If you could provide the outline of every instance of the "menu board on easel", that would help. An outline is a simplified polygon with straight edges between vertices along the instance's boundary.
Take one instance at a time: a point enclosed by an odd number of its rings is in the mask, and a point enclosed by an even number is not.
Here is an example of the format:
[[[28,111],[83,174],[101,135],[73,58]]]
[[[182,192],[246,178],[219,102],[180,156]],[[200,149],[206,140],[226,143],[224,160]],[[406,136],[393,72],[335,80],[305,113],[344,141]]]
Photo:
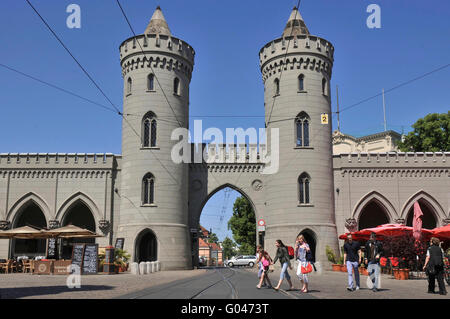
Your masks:
[[[58,259],[57,256],[57,239],[55,238],[49,238],[47,241],[47,259]]]
[[[98,272],[98,244],[86,244],[84,250],[83,261],[82,270],[82,274],[86,275],[93,274],[97,274]]]
[[[82,267],[84,254],[84,250],[85,244],[75,244],[73,245],[72,258],[72,265],[75,265],[79,267],[79,268],[81,272]]]
[[[123,250],[124,246],[124,240],[126,239],[122,238],[117,238],[116,240],[115,247],[116,249],[120,249]]]

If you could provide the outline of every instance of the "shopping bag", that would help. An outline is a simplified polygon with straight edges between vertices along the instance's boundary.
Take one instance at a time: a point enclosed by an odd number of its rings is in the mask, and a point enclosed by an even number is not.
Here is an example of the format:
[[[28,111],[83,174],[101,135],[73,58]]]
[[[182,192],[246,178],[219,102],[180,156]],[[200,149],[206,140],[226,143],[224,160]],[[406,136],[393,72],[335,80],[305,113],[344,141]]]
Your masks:
[[[301,266],[301,272],[302,274],[306,274],[312,272],[313,269],[311,264],[309,263],[307,263],[306,267]]]

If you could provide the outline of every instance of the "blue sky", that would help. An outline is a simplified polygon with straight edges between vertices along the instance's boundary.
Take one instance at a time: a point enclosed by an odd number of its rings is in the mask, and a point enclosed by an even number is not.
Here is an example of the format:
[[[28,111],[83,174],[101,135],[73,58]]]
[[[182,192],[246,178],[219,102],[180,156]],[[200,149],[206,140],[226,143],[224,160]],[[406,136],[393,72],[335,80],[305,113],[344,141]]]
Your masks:
[[[121,0],[122,4],[137,34],[143,32],[155,8],[159,4],[162,8],[173,35],[190,43],[196,51],[195,68],[191,84],[190,98],[191,125],[194,119],[203,119],[203,127],[264,127],[263,86],[259,68],[258,51],[266,43],[280,36],[296,0],[248,0],[244,1],[180,0],[161,1]],[[348,106],[416,77],[449,63],[450,37],[450,1],[388,0],[350,0],[342,1],[320,0],[305,0],[301,2],[300,11],[311,33],[331,41],[335,47],[335,61],[331,86],[334,111],[336,107],[335,88],[339,84],[341,109]],[[0,68],[1,107],[0,152],[100,152],[121,153],[121,119],[118,115]],[[36,7],[115,104],[122,109],[122,83],[118,47],[131,33],[114,0],[30,0]],[[109,105],[52,36],[24,0],[2,0],[0,14],[1,43],[0,62],[4,64],[72,91],[102,104]],[[409,131],[412,123],[429,113],[444,113],[449,109],[450,88],[449,83],[450,67],[386,94],[388,128]],[[340,114],[342,132],[357,135],[369,134],[383,130],[382,98],[379,97]],[[82,29],[66,28],[66,7],[72,3],[81,5]],[[381,29],[367,29],[367,6],[373,2],[381,7]],[[206,117],[212,115],[243,115],[256,117]],[[221,202],[222,191],[214,196]],[[210,211],[213,216],[214,209],[205,210],[204,215]]]

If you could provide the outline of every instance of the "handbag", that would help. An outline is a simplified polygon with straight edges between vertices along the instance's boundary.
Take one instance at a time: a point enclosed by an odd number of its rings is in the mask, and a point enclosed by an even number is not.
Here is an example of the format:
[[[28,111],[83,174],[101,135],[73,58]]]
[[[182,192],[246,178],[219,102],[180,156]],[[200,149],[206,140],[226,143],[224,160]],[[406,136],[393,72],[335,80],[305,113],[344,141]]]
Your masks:
[[[427,276],[434,275],[436,274],[436,270],[434,266],[430,262],[427,266],[425,271]]]
[[[306,274],[312,272],[313,269],[311,263],[308,262],[306,267],[303,267],[303,264],[301,267],[301,272],[302,274]]]

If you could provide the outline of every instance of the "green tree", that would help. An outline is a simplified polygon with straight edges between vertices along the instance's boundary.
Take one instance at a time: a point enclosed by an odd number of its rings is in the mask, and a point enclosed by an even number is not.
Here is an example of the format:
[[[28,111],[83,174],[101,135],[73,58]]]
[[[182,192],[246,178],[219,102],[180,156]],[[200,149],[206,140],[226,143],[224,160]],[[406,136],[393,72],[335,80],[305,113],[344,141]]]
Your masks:
[[[235,241],[239,246],[241,254],[254,254],[256,249],[256,225],[255,214],[253,208],[251,204],[245,197],[242,196],[237,198],[233,206],[233,214],[228,223],[228,229],[231,229]]]
[[[424,118],[420,118],[416,123],[411,126],[415,129],[406,136],[403,142],[399,142],[398,146],[401,151],[406,152],[441,152],[450,151],[450,111],[441,114],[435,113],[426,115]]]
[[[226,237],[222,243],[222,244],[224,259],[229,259],[234,256],[236,255],[235,249],[236,245],[236,244],[233,240],[228,237]]]
[[[208,243],[215,243],[217,244],[219,240],[218,237],[215,233],[211,232],[209,234]]]

